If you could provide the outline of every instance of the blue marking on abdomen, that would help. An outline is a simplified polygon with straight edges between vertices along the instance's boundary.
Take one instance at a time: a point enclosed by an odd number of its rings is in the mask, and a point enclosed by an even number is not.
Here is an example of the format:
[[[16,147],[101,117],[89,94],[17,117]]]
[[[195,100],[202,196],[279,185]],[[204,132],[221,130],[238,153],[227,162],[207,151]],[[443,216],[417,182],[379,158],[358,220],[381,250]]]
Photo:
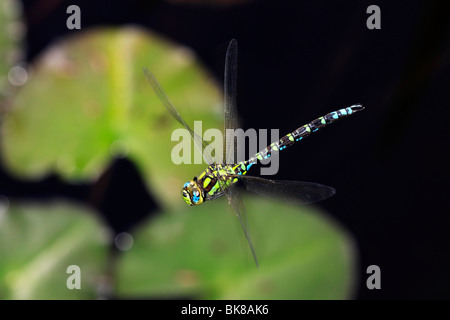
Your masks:
[[[340,109],[342,110],[338,110],[340,111],[342,115],[347,115],[347,113],[346,109]]]

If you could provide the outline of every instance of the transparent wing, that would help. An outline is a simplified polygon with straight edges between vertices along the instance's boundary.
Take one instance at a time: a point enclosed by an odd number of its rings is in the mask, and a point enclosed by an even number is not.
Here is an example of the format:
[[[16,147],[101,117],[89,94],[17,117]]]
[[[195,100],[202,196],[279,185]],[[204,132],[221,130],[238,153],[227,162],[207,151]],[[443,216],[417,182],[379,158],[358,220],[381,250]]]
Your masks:
[[[236,156],[237,158],[237,145],[229,140],[227,145],[227,136],[226,138],[227,129],[237,129],[239,125],[236,107],[237,85],[237,61],[238,49],[236,40],[232,39],[228,47],[226,54],[225,62],[224,85],[224,138],[223,159],[224,163],[229,164],[237,163]]]
[[[247,190],[261,195],[288,201],[300,204],[308,204],[323,200],[332,196],[335,194],[335,189],[331,187],[312,182],[294,181],[287,181],[273,180],[250,176],[237,176],[242,180]]]
[[[248,243],[254,259],[257,268],[259,268],[258,260],[255,251],[248,231],[247,224],[246,213],[244,205],[242,200],[235,185],[228,188],[226,193],[229,203],[233,209],[238,219]]]
[[[143,70],[147,80],[150,84],[158,97],[172,116],[188,130],[191,136],[198,151],[202,154],[204,161],[208,164],[212,164],[215,162],[203,151],[209,146],[206,142],[188,126],[179,113],[175,108],[162,88],[156,78],[150,70],[144,67]]]
[[[224,137],[223,160],[226,164],[233,164],[237,162],[237,144],[233,141],[227,140],[226,134],[228,129],[237,129],[239,126],[236,107],[237,85],[237,60],[238,48],[236,39],[232,39],[227,49],[225,61],[224,86]],[[244,205],[236,187],[233,185],[229,187],[225,186],[223,180],[221,183],[221,189],[224,190],[230,205],[233,209],[241,226],[253,256],[256,266],[259,267],[257,257],[248,231],[246,213]]]

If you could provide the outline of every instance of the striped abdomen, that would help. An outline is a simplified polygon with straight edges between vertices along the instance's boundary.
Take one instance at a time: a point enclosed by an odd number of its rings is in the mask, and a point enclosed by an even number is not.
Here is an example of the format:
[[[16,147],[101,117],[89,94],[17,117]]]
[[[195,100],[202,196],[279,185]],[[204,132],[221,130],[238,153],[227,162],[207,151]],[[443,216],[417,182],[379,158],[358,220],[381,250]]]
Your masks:
[[[267,159],[269,157],[273,154],[278,152],[292,145],[297,141],[299,141],[308,136],[312,133],[329,124],[360,111],[365,108],[361,105],[354,105],[352,106],[334,111],[314,120],[307,124],[300,127],[299,128],[283,137],[278,141],[273,143],[243,163],[247,170],[259,160]]]
[[[364,109],[362,105],[353,105],[353,106],[337,110],[329,113],[299,128],[283,137],[278,141],[273,143],[246,161],[240,162],[236,164],[215,164],[211,165],[203,172],[198,177],[198,184],[204,193],[205,200],[212,200],[222,195],[226,188],[238,181],[237,175],[245,175],[252,165],[259,161],[267,158],[283,149],[308,136],[312,133],[327,125]]]

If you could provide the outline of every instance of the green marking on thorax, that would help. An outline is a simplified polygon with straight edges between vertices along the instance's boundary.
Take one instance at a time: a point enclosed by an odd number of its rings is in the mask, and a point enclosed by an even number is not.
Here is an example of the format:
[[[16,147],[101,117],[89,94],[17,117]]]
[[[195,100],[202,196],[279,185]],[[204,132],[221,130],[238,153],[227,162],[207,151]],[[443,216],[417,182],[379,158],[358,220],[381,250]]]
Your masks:
[[[203,188],[206,188],[209,184],[211,181],[212,180],[208,177],[206,178],[205,179],[203,183]]]

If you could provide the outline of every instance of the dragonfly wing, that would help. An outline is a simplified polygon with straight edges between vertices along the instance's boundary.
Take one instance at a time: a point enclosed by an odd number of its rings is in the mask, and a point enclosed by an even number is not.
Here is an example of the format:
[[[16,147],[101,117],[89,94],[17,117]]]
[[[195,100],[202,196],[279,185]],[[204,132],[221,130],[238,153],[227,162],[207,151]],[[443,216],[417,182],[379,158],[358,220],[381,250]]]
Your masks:
[[[173,105],[159,83],[156,78],[150,70],[144,67],[143,70],[147,80],[150,84],[157,95],[166,108],[174,118],[188,130],[191,136],[198,151],[202,154],[204,161],[208,164],[212,164],[215,162],[208,155],[208,153],[203,152],[209,145],[197,134],[190,128]]]
[[[237,103],[236,99],[237,95],[237,64],[238,48],[236,39],[232,39],[227,49],[225,61],[224,88],[224,136],[223,161],[227,164],[232,164],[237,163],[237,145],[236,141],[229,139],[232,137],[227,138],[227,129],[236,130],[239,126],[237,110]],[[227,186],[222,183],[221,188],[226,191],[227,198],[230,205],[233,209],[241,226],[253,256],[256,266],[259,267],[258,260],[248,231],[245,207],[235,185]]]
[[[237,176],[242,180],[247,190],[261,195],[288,201],[300,204],[308,204],[323,200],[332,196],[335,194],[335,189],[331,187],[312,182],[294,181],[287,181],[273,180],[250,176]]]
[[[237,155],[237,144],[232,141],[227,141],[227,129],[236,129],[239,127],[236,103],[237,91],[237,62],[238,48],[236,39],[232,39],[227,49],[225,61],[224,84],[224,138],[223,159],[224,163],[229,164],[237,163],[236,159]]]
[[[230,205],[235,213],[238,219],[248,243],[254,259],[257,268],[259,268],[258,260],[255,251],[248,231],[247,224],[246,213],[244,205],[242,200],[235,185],[231,185],[233,186],[228,187],[226,194]]]

